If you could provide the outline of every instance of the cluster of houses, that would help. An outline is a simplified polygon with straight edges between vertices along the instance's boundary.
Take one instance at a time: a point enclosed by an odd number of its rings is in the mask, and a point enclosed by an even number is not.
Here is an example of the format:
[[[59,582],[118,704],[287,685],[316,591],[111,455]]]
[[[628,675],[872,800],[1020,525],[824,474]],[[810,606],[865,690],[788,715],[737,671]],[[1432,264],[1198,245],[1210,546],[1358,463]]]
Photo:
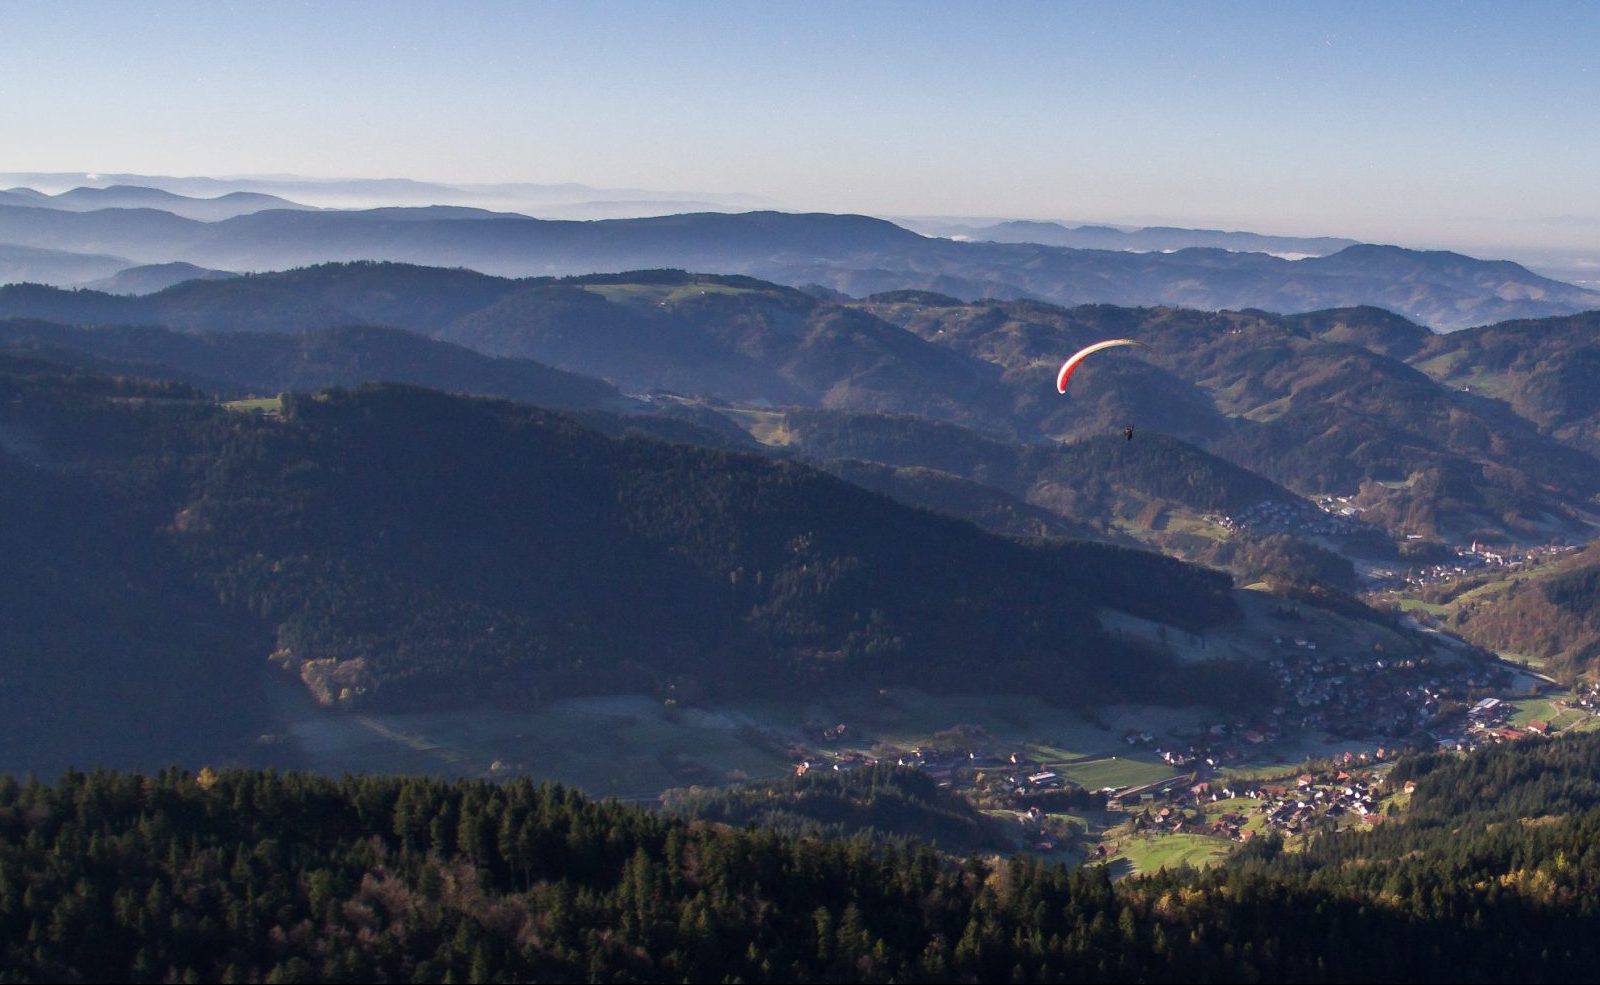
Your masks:
[[[1474,541],[1468,546],[1455,548],[1455,557],[1448,561],[1408,569],[1404,574],[1388,569],[1376,569],[1368,576],[1368,588],[1372,590],[1388,590],[1436,585],[1456,580],[1471,573],[1490,568],[1517,570],[1546,558],[1572,552],[1579,549],[1561,543],[1522,548],[1496,547]]]
[[[1284,703],[1272,710],[1273,726],[1298,725],[1342,738],[1415,738],[1434,721],[1446,701],[1463,701],[1485,690],[1505,689],[1513,676],[1507,668],[1478,665],[1465,661],[1439,661],[1426,656],[1392,656],[1377,652],[1358,654],[1319,649],[1315,640],[1299,637],[1275,637],[1279,651],[1268,662],[1284,693]]]
[[[1022,771],[1037,771],[1037,766],[1018,753],[1003,757],[980,748],[932,748],[919,746],[912,749],[909,754],[898,757],[897,762],[900,766],[925,770],[940,786],[948,787],[961,780],[969,780],[980,772],[996,769],[1009,772]]]
[[[1354,496],[1342,495],[1323,495],[1312,499],[1316,506],[1324,512],[1346,518],[1352,518],[1365,511],[1365,507],[1357,505]]]
[[[1284,695],[1279,705],[1255,718],[1220,722],[1176,739],[1135,729],[1122,734],[1127,745],[1152,752],[1172,768],[1172,775],[1136,786],[1098,791],[1108,811],[1125,813],[1134,831],[1202,834],[1243,843],[1264,830],[1287,834],[1382,821],[1372,769],[1401,748],[1423,745],[1467,749],[1549,733],[1549,723],[1537,721],[1513,727],[1514,704],[1488,694],[1507,692],[1514,676],[1509,668],[1470,661],[1359,650],[1318,641],[1309,634],[1279,636],[1268,664]],[[978,731],[905,752],[876,751],[888,762],[923,771],[940,786],[957,788],[986,806],[1015,810],[1023,843],[1037,852],[1066,849],[1075,839],[1057,815],[1063,804],[1091,796],[1024,752],[993,752],[989,740]],[[1297,728],[1323,732],[1326,737],[1383,742],[1375,753],[1345,753],[1328,768],[1278,782],[1236,781],[1218,776],[1228,765],[1254,758],[1254,748]],[[809,754],[795,769],[800,774],[819,768],[845,772],[877,764],[880,759],[856,751],[819,755]],[[1578,689],[1570,705],[1600,714],[1600,684]],[[847,730],[840,724],[807,730],[813,739],[839,743]]]
[[[1209,824],[1202,813],[1176,805],[1160,805],[1142,811],[1132,816],[1130,823],[1135,831],[1147,833],[1157,832],[1215,834],[1215,824]]]
[[[1302,536],[1345,536],[1359,533],[1363,528],[1360,522],[1353,518],[1354,508],[1348,513],[1316,506],[1304,501],[1263,500],[1233,515],[1208,515],[1204,517],[1228,530],[1246,530],[1256,534],[1285,533]]]
[[[1065,846],[1071,834],[1064,822],[1053,818],[1036,806],[1032,806],[1023,811],[1018,812],[1016,816],[1021,828],[1022,839],[1028,848],[1036,852],[1049,853]]]
[[[1534,719],[1519,727],[1509,723],[1518,708],[1500,698],[1488,697],[1478,701],[1467,710],[1464,722],[1457,723],[1457,728],[1442,731],[1435,739],[1436,746],[1445,749],[1468,751],[1484,746],[1550,735],[1552,728],[1548,721]]]
[[[972,784],[977,776],[986,774],[1005,791],[1019,796],[1064,788],[1066,782],[1054,772],[1046,769],[1022,752],[999,755],[982,748],[936,748],[919,746],[895,758],[896,765],[923,771],[941,787]],[[846,752],[831,756],[810,754],[794,766],[795,775],[804,775],[813,770],[826,769],[838,772],[847,772],[878,765],[878,758],[857,752]]]
[[[1266,829],[1293,835],[1348,818],[1376,825],[1382,818],[1377,806],[1378,797],[1373,788],[1375,784],[1370,774],[1339,769],[1329,773],[1305,773],[1297,777],[1292,788],[1285,784],[1266,785],[1243,792],[1243,796],[1261,801],[1254,811],[1264,816]]]
[[[830,770],[835,772],[846,773],[865,768],[876,766],[880,763],[877,758],[854,752],[846,752],[830,758],[817,755],[809,755],[794,765],[794,773],[798,776],[803,776],[814,770]]]
[[[1600,714],[1600,682],[1582,680],[1574,687],[1572,695],[1568,702],[1568,707],[1577,708],[1592,714]]]
[[[1107,810],[1128,812],[1130,825],[1135,831],[1203,834],[1240,842],[1249,841],[1259,829],[1293,834],[1350,820],[1374,824],[1381,820],[1375,781],[1368,766],[1374,758],[1348,754],[1349,762],[1325,771],[1301,774],[1292,782],[1263,783],[1199,779],[1197,774],[1112,793],[1107,802]],[[1206,814],[1207,804],[1242,800],[1256,801],[1250,809],[1239,806],[1217,815]],[[1251,813],[1263,819],[1260,826],[1250,826]]]
[[[1194,768],[1216,768],[1248,759],[1250,748],[1279,739],[1279,727],[1274,721],[1251,723],[1235,721],[1214,724],[1176,743],[1163,743],[1152,750],[1164,762],[1177,769]]]

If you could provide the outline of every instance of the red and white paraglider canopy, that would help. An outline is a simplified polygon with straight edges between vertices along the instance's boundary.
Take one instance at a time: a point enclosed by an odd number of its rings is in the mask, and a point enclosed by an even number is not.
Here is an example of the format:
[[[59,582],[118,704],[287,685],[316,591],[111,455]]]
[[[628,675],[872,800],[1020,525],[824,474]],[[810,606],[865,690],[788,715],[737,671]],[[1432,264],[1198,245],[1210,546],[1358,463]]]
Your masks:
[[[1062,366],[1058,374],[1057,383],[1058,393],[1065,393],[1069,378],[1081,362],[1090,355],[1105,349],[1123,346],[1137,346],[1149,350],[1149,346],[1137,340],[1124,338],[1101,341],[1087,346],[1071,356]]]

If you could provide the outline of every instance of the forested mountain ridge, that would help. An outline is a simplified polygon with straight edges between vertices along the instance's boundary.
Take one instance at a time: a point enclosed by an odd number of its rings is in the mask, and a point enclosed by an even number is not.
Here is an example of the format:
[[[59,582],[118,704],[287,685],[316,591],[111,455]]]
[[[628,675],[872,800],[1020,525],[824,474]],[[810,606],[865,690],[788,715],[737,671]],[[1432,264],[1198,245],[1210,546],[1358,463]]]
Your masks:
[[[1209,693],[1226,696],[1229,674],[1255,688],[1255,677],[1235,667],[1183,668],[1167,656],[1105,634],[1096,614],[1106,606],[1192,630],[1237,618],[1227,577],[1149,553],[1091,544],[1014,541],[907,507],[800,465],[634,437],[609,437],[551,411],[386,384],[285,398],[278,416],[228,410],[192,388],[127,381],[12,356],[0,358],[0,428],[6,468],[63,502],[95,490],[124,550],[108,554],[91,573],[72,545],[90,528],[54,511],[31,508],[42,522],[9,530],[14,556],[35,558],[27,577],[89,583],[139,579],[150,563],[197,608],[187,619],[143,631],[148,643],[176,654],[204,650],[187,625],[217,627],[257,650],[245,667],[275,655],[322,700],[340,706],[386,708],[494,703],[523,708],[557,695],[649,691],[680,681],[731,693],[784,693],[911,681],[952,691],[1033,689],[1070,705],[1120,697],[1177,698],[1209,679]],[[16,652],[52,655],[69,646],[62,619],[23,619],[31,589],[6,597]],[[72,682],[42,659],[14,667],[41,701]],[[85,632],[137,617],[111,592]]]
[[[1100,865],[1071,871],[1025,858],[952,861],[930,850],[684,822],[549,786],[205,770],[152,776],[68,773],[53,786],[0,779],[0,960],[16,980],[161,978],[280,979],[666,980],[833,981],[1211,981],[1576,980],[1600,959],[1593,902],[1600,877],[1593,845],[1600,822],[1600,739],[1582,737],[1401,761],[1387,782],[1417,781],[1408,812],[1363,835],[1321,835],[1296,853],[1267,838],[1212,871],[1175,870],[1114,882]]]
[[[158,327],[130,326],[91,328],[73,327],[31,319],[0,319],[0,348],[18,353],[39,352],[57,359],[62,352],[80,352],[117,367],[119,371],[152,378],[185,380],[226,392],[265,395],[382,381],[409,383],[448,391],[500,397],[558,409],[623,411],[637,407],[609,384],[522,359],[500,359],[396,329],[350,326],[295,333],[181,333]]]

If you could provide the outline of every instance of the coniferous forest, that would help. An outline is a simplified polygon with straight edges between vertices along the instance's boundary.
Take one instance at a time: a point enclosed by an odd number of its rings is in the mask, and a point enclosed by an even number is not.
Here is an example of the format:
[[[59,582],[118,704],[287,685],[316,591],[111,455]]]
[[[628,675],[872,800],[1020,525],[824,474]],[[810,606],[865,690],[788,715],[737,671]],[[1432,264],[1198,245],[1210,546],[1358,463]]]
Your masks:
[[[1410,813],[1363,835],[1322,835],[1297,852],[1265,839],[1209,872],[1183,870],[1115,881],[1098,865],[1072,871],[1021,857],[961,859],[865,833],[836,839],[683,820],[550,786],[236,771],[65,774],[52,784],[0,780],[0,975],[11,981],[127,980],[954,981],[1494,981],[1587,979],[1600,953],[1595,899],[1600,885],[1600,737],[1584,736],[1541,745],[1494,748],[1469,757],[1423,756],[1400,763],[1389,782],[1417,782]],[[865,772],[847,781],[860,796],[906,800],[892,772]]]
[[[1600,982],[1600,195],[1599,3],[1211,4],[1011,3],[250,3],[12,3],[0,10],[0,982],[1345,983]]]

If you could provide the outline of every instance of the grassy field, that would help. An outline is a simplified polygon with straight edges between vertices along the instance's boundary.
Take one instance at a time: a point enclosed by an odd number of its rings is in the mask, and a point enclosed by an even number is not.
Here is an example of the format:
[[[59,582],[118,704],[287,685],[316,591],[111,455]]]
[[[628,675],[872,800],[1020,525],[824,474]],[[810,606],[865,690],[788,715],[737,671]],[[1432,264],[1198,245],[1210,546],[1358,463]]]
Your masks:
[[[1499,651],[1499,655],[1504,661],[1514,664],[1522,664],[1532,670],[1542,672],[1550,661],[1547,657],[1511,651]]]
[[[227,410],[244,413],[281,413],[282,407],[282,400],[280,395],[275,397],[243,399],[223,402],[223,407]]]
[[[1420,611],[1433,615],[1444,615],[1450,611],[1450,607],[1442,604],[1427,602],[1413,598],[1400,598],[1397,603],[1401,611],[1409,613]]]
[[[1146,751],[1131,752],[1120,737],[1129,726],[1165,733],[1168,728],[1191,727],[1204,715],[1191,709],[1108,708],[1108,721],[1094,722],[1026,696],[932,696],[909,690],[871,692],[824,702],[748,703],[711,709],[666,707],[643,694],[566,700],[529,712],[480,709],[418,713],[353,715],[315,707],[296,684],[285,679],[277,686],[287,742],[311,768],[336,773],[341,771],[503,777],[522,775],[569,784],[594,794],[645,798],[671,787],[777,776],[793,767],[792,750],[803,745],[830,755],[853,751],[874,756],[921,746],[983,747],[995,755],[1024,752],[1090,789],[1150,782],[1176,772]],[[818,743],[811,727],[846,724],[844,740]]]
[[[1203,809],[1208,821],[1215,820],[1225,814],[1233,813],[1245,816],[1247,820],[1243,827],[1259,834],[1267,830],[1267,817],[1263,814],[1257,813],[1256,809],[1260,806],[1260,802],[1246,797],[1241,797],[1206,803]]]
[[[380,715],[353,715],[317,708],[291,694],[283,699],[294,706],[287,733],[310,767],[326,772],[375,772],[472,777],[526,776],[568,784],[597,795],[649,798],[670,787],[778,776],[792,768],[787,756],[759,737],[744,718],[692,709],[673,710],[644,695],[566,700],[526,713],[486,710]]]
[[[758,441],[769,446],[786,446],[793,443],[794,435],[787,427],[785,412],[745,408],[719,407],[718,411],[732,420]]]
[[[753,289],[733,286],[706,281],[695,281],[688,284],[595,284],[581,285],[583,289],[614,302],[638,304],[644,303],[670,304],[692,297],[709,294],[732,295],[756,293]]]
[[[1162,833],[1147,836],[1141,835],[1121,838],[1117,841],[1122,857],[1130,863],[1135,874],[1186,866],[1201,868],[1216,864],[1231,851],[1231,843],[1221,838],[1183,833]]]
[[[1178,772],[1167,764],[1159,761],[1141,760],[1117,756],[1077,763],[1068,763],[1054,767],[1058,773],[1089,790],[1096,790],[1106,787],[1118,788],[1146,784],[1174,775]]]
[[[1570,692],[1563,691],[1552,696],[1548,695],[1534,700],[1522,700],[1517,702],[1518,710],[1510,720],[1511,724],[1520,727],[1526,727],[1532,720],[1541,720],[1553,724],[1565,713],[1556,707],[1557,702],[1570,697]],[[1574,723],[1580,717],[1587,717],[1580,714],[1572,715],[1570,721]]]

